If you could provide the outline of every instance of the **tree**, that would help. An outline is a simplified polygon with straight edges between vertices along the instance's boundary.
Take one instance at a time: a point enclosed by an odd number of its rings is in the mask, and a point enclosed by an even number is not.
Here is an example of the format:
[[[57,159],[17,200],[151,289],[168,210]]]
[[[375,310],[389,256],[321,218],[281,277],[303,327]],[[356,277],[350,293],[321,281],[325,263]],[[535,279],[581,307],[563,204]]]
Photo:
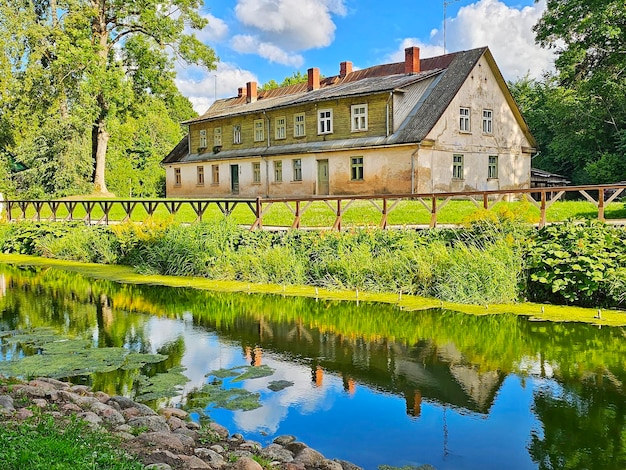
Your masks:
[[[534,103],[551,117],[543,122],[551,129],[552,138],[542,150],[547,150],[549,162],[563,169],[566,176],[570,176],[575,183],[612,182],[626,179],[626,163],[624,159],[624,130],[626,126],[626,9],[622,0],[548,0],[545,12],[535,27],[536,39],[539,44],[557,50],[556,64],[558,75],[547,79],[543,90],[550,99]],[[533,118],[525,114],[533,131],[538,133],[541,122],[533,122]]]
[[[290,76],[286,77],[280,84],[272,79],[261,86],[259,90],[268,90],[302,83],[306,83],[308,80],[308,75],[304,74],[300,71],[296,71]]]
[[[48,120],[83,122],[89,125],[94,191],[106,193],[105,170],[111,123],[122,121],[138,109],[146,109],[136,103],[149,95],[159,98],[184,113],[180,94],[173,84],[173,60],[178,59],[212,69],[217,59],[213,51],[186,30],[201,30],[207,23],[198,12],[202,0],[58,0],[5,0],[0,7],[0,39],[8,57],[0,67],[10,69],[14,81],[5,86],[0,81],[0,92],[7,91],[8,103],[3,103],[18,127],[38,129]]]

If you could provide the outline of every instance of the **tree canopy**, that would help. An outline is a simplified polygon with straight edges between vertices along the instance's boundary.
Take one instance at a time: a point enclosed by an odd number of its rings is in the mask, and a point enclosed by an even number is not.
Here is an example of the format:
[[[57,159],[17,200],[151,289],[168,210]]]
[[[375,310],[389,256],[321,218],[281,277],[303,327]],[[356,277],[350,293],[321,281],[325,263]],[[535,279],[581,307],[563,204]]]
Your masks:
[[[0,171],[11,172],[15,175],[0,191],[25,191],[34,197],[41,194],[56,195],[91,191],[108,193],[107,178],[113,191],[125,194],[157,194],[159,183],[153,180],[163,173],[157,163],[183,135],[178,122],[194,115],[191,105],[180,93],[174,83],[173,60],[179,60],[212,69],[217,59],[213,50],[198,40],[190,31],[202,29],[208,22],[199,14],[202,0],[6,0],[0,6],[0,42],[6,55],[0,59]]]
[[[623,0],[548,0],[546,10],[534,29],[538,44],[556,50],[556,74],[539,80],[522,79],[510,86],[532,131],[539,143],[541,154],[532,165],[567,176],[575,183],[599,183],[626,180],[626,11]]]

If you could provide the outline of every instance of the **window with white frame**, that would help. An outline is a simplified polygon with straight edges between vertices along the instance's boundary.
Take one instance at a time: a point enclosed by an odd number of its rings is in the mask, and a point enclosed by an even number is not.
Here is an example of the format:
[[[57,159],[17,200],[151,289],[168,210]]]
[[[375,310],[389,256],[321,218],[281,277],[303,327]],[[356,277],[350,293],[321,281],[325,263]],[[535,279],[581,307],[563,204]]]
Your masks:
[[[260,183],[261,181],[261,166],[260,162],[253,162],[252,164],[253,178],[253,182],[256,183]]]
[[[254,120],[254,141],[256,142],[260,142],[264,141],[264,123],[263,119],[258,119],[260,120]]]
[[[362,181],[364,176],[363,165],[363,157],[351,157],[351,181]]]
[[[488,159],[488,178],[491,179],[497,179],[498,177],[498,156],[489,156]]]
[[[241,144],[242,140],[241,139],[241,125],[234,125],[233,128],[233,144]]]
[[[213,165],[212,166],[212,184],[219,184],[219,165],[215,164]]]
[[[368,126],[368,104],[361,104],[359,105],[351,105],[351,130],[354,132],[359,131],[363,131],[367,130]]]
[[[303,137],[306,135],[305,118],[305,113],[299,113],[294,115],[294,137]]]
[[[273,162],[274,170],[274,181],[277,182],[282,182],[283,177],[282,174],[282,161],[278,160]]]
[[[453,179],[464,179],[464,156],[460,154],[453,154],[453,160],[452,175]]]
[[[492,110],[485,109],[483,110],[483,114],[482,127],[483,133],[490,134],[492,133],[493,125],[493,114]]]
[[[293,161],[292,159],[293,173],[293,181],[302,181],[302,164],[301,159],[294,159]]]
[[[181,176],[181,169],[179,168],[175,168],[174,171],[174,182],[176,186],[180,186],[181,184],[182,179]]]
[[[278,140],[287,138],[286,137],[286,118],[284,117],[279,117],[281,118],[276,118],[275,123],[275,138]]]
[[[333,132],[333,113],[332,109],[327,109],[323,110],[318,110],[318,134],[328,134]]]
[[[222,144],[222,131],[221,127],[217,127],[215,128],[214,129],[214,146],[221,146]]]
[[[459,111],[459,130],[462,132],[471,132],[470,121],[470,108],[461,107]]]
[[[204,166],[197,166],[197,184],[200,185],[204,185]]]
[[[199,147],[202,149],[206,149],[207,145],[207,133],[206,129],[201,129],[199,132]]]

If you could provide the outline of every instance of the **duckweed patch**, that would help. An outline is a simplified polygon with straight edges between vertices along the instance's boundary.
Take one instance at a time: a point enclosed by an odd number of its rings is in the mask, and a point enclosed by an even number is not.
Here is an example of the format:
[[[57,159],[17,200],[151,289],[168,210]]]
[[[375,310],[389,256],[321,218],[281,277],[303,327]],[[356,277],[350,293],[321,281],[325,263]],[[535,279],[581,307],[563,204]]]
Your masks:
[[[258,366],[239,366],[228,369],[221,369],[207,373],[207,378],[212,376],[221,379],[234,377],[232,382],[239,382],[244,380],[260,378],[271,376],[275,371],[267,365],[262,365]]]
[[[31,330],[18,332],[14,331],[3,333],[0,337],[1,343],[10,349],[11,360],[0,362],[0,373],[9,376],[19,377],[46,376],[56,378],[62,378],[110,372],[120,369],[129,370],[139,369],[149,363],[157,363],[165,360],[168,356],[157,354],[147,354],[135,353],[120,347],[92,348],[92,341],[84,338],[70,338],[56,333],[50,328],[36,328]]]
[[[185,383],[189,382],[189,379],[182,373],[186,368],[179,366],[170,369],[165,373],[158,373],[152,377],[140,376],[138,380],[139,388],[142,393],[135,398],[136,401],[145,402],[156,400],[163,398],[168,398],[176,396],[180,394],[180,390]]]
[[[283,380],[279,380],[277,381],[273,381],[268,384],[268,388],[272,391],[277,392],[294,385],[294,382]]]
[[[206,384],[199,390],[189,393],[186,408],[190,411],[206,416],[206,409],[210,404],[217,408],[223,408],[233,411],[237,410],[248,411],[256,409],[261,407],[260,400],[260,394],[250,392],[244,389],[235,388],[227,389],[223,388],[223,383],[219,381],[212,383]]]

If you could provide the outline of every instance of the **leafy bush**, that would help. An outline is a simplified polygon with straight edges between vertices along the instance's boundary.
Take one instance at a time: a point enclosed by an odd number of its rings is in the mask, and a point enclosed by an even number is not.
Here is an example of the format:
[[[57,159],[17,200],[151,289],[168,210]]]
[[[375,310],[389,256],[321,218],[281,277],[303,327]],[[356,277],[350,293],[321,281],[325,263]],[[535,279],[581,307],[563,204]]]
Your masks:
[[[52,258],[106,264],[116,264],[120,256],[120,245],[115,236],[108,227],[97,226],[97,227],[86,228],[84,227],[78,227],[60,236],[57,234],[49,234],[36,241],[37,250],[42,256]]]
[[[623,268],[626,264],[626,232],[622,229],[609,226],[595,221],[583,223],[570,221],[563,224],[549,226],[538,231],[529,244],[528,263],[528,287],[530,298],[542,301],[589,306],[615,305],[624,301],[624,272]]]

